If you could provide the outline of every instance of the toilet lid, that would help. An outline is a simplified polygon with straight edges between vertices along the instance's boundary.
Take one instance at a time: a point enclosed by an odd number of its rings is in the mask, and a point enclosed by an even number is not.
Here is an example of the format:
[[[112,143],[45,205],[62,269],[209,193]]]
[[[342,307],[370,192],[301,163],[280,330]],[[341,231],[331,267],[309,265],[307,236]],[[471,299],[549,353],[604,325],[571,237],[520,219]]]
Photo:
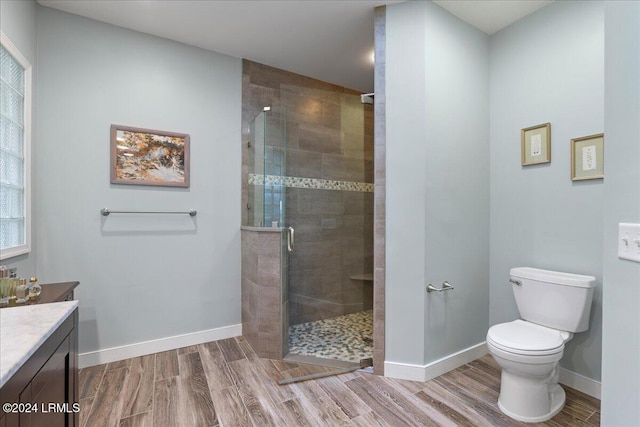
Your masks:
[[[565,340],[561,332],[553,329],[520,320],[516,320],[511,322],[494,325],[488,331],[487,338],[496,346],[506,351],[514,353],[536,355],[552,354],[563,350]]]

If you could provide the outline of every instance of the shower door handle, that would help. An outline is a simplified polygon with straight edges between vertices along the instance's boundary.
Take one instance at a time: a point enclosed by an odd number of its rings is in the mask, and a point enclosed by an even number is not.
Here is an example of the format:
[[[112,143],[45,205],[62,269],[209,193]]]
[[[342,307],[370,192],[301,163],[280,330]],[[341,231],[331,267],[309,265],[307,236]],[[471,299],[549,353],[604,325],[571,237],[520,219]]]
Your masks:
[[[293,252],[294,250],[295,241],[294,236],[294,228],[292,227],[288,227],[287,230],[288,230],[287,237],[287,244],[288,252]]]

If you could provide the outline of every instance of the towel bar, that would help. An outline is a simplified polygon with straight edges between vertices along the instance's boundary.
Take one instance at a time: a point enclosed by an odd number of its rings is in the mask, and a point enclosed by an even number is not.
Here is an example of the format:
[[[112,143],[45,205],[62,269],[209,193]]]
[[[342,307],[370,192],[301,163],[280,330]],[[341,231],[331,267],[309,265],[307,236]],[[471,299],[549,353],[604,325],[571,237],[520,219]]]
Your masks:
[[[113,213],[139,214],[187,214],[193,217],[197,215],[197,211],[192,209],[188,211],[121,211],[111,210],[107,208],[104,208],[100,211],[103,216],[107,216]]]

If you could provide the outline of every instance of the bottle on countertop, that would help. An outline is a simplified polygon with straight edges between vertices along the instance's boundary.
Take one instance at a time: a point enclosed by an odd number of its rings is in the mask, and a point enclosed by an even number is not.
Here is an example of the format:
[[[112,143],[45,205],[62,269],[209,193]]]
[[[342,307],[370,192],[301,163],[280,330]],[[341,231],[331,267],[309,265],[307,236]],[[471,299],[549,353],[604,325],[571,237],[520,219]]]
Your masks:
[[[18,304],[22,304],[28,301],[29,297],[29,291],[27,285],[27,278],[18,278],[18,283],[15,289],[16,303]]]
[[[10,281],[9,274],[9,270],[7,266],[2,265],[0,268],[0,306],[4,306],[8,305],[9,301],[9,287]]]
[[[35,300],[41,293],[41,287],[38,283],[38,279],[35,277],[31,277],[30,279],[29,294],[28,292],[29,297],[31,300]]]
[[[8,292],[9,304],[14,304],[16,300],[16,288],[18,284],[17,271],[15,268],[9,268]]]

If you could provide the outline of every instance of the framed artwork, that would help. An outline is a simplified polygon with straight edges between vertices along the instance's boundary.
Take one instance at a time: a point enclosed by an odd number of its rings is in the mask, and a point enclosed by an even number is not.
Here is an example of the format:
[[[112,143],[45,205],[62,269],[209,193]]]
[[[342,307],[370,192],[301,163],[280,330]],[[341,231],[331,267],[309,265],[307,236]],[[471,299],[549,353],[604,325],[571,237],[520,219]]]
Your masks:
[[[571,181],[598,179],[604,178],[604,135],[603,133],[572,139],[571,140]]]
[[[176,187],[189,187],[189,168],[190,160],[189,151],[190,137],[186,134],[116,125],[111,125],[111,184],[146,185]]]
[[[521,134],[521,154],[522,166],[534,165],[536,164],[549,163],[551,160],[551,145],[550,122],[522,129]]]

